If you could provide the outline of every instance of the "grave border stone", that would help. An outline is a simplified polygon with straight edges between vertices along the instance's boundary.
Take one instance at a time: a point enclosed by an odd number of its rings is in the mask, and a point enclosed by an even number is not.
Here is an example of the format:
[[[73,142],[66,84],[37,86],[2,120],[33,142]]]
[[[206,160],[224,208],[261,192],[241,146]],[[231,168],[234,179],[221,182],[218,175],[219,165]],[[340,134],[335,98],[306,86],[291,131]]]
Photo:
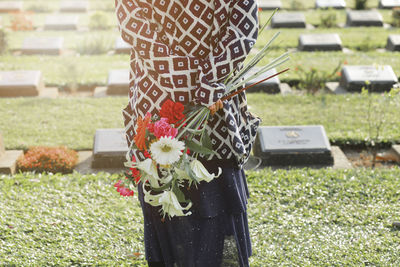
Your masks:
[[[387,41],[386,50],[391,51],[400,51],[400,34],[396,34],[394,35],[389,35]],[[395,39],[398,39],[398,41],[397,43]]]
[[[106,90],[107,95],[128,95],[129,91],[129,77],[130,73],[129,69],[113,69],[115,70],[110,70],[109,73],[107,83],[107,92]],[[121,75],[126,76],[127,73],[127,80],[117,79],[114,78],[114,74],[117,78],[117,76],[121,77]],[[115,74],[119,72],[121,72],[119,74]]]
[[[8,97],[31,96],[39,96],[40,92],[44,89],[44,85],[42,72],[37,70],[20,70],[16,71],[0,71],[0,83],[3,76],[14,74],[18,74],[31,75],[32,81],[34,83],[28,84],[30,83],[23,83],[19,84],[16,82],[13,84],[6,84],[4,85],[0,84],[0,97]]]
[[[53,15],[55,14],[46,16],[44,27],[44,30],[55,31],[73,30],[77,30],[78,28],[79,20],[79,16],[77,15]],[[61,19],[66,19],[68,23],[62,23]],[[70,21],[67,20],[70,19]]]
[[[261,8],[263,10],[270,10],[281,9],[282,7],[282,1],[280,0],[275,0],[267,1],[269,0],[264,1],[260,0],[262,1],[258,1],[259,8]]]
[[[23,1],[0,1],[0,5],[3,3],[4,5],[4,7],[2,7],[0,6],[0,13],[16,12],[21,11],[22,11],[23,7]],[[6,5],[7,4],[9,5]],[[7,6],[9,7],[6,7]]]
[[[287,125],[283,126],[263,126],[259,128],[253,150],[254,155],[262,159],[263,166],[318,166],[332,166],[334,163],[331,146],[326,134],[324,127],[321,125]],[[286,131],[287,140],[291,139],[289,143],[294,141],[302,143],[304,140],[298,139],[296,138],[301,138],[300,130],[307,134],[311,131],[318,131],[321,139],[319,140],[320,144],[313,147],[303,148],[279,149],[273,147],[266,151],[261,148],[266,146],[261,136],[263,131],[267,131],[271,130],[273,134],[276,131]]]
[[[384,25],[383,18],[381,14],[376,10],[348,10],[346,14],[346,26],[349,27],[378,27],[383,27]],[[377,20],[372,20],[367,17],[368,12],[370,14],[377,15]],[[357,16],[362,14],[364,19],[360,20],[355,20],[354,22],[354,16]]]
[[[116,54],[130,54],[131,50],[132,49],[130,45],[123,40],[121,36],[120,35],[117,39],[116,37],[115,45],[114,49]]]
[[[301,51],[342,51],[343,49],[342,43],[341,39],[339,35],[335,33],[324,33],[320,34],[302,34],[299,36],[298,45],[298,50]],[[320,37],[326,37],[326,39],[331,38],[331,39],[336,41],[336,43],[323,43],[317,44],[317,42],[313,42],[312,38],[317,36]]]
[[[21,49],[22,54],[27,55],[33,55],[37,54],[44,55],[60,55],[63,48],[64,41],[64,37],[26,37],[23,42]],[[39,40],[46,41],[54,42],[55,46],[41,46],[37,45],[32,47],[32,43],[34,43]]]
[[[77,1],[78,0],[66,1],[65,0],[60,2],[60,7],[59,9],[60,13],[84,13],[88,12],[89,8],[89,3],[90,2],[81,0]],[[78,3],[78,6],[68,5],[73,3]],[[79,5],[82,4],[82,6]]]
[[[336,9],[345,9],[346,7],[346,2],[343,0],[337,0],[342,3],[338,3],[335,5],[329,5],[329,3],[324,3],[324,0],[316,0],[315,4],[315,8],[318,9],[327,9],[331,8]],[[330,2],[332,1],[327,1],[325,0],[325,2]]]
[[[387,3],[388,2],[393,2],[389,0],[390,1],[384,0],[380,0],[379,3],[378,8],[383,9],[392,9],[396,7],[400,7],[400,1],[398,0],[398,4],[391,4]],[[386,4],[385,3],[386,1]]]
[[[307,24],[306,23],[306,19],[303,13],[299,12],[283,12],[281,13],[276,13],[272,19],[271,22],[271,28],[306,28]],[[284,20],[284,17],[289,15],[291,18],[295,18],[293,20],[287,21]]]
[[[254,86],[249,88],[246,92],[251,93],[258,92],[262,92],[270,94],[276,94],[281,93],[281,89],[280,87],[281,83],[279,78],[280,77],[276,76],[271,79],[258,84]],[[246,83],[246,87],[261,80],[269,76],[276,74],[277,72],[275,68],[274,68],[266,72],[257,78],[253,79]],[[251,73],[256,71],[260,69],[261,68],[256,67],[251,70],[249,74],[251,75]]]

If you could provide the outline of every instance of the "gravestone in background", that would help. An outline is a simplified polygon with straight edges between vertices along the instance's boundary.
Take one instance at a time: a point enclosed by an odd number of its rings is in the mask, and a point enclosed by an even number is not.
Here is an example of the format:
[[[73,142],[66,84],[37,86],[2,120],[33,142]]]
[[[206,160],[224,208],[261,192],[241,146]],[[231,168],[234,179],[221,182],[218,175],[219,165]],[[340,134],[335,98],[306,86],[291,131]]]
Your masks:
[[[390,51],[400,51],[400,35],[389,35],[387,42],[386,49]]]
[[[13,12],[21,11],[22,10],[23,2],[21,1],[0,1],[0,13],[4,13]]]
[[[26,55],[39,54],[53,55],[57,55],[61,54],[61,51],[63,47],[64,39],[61,37],[26,37],[24,40],[21,50],[22,53]]]
[[[77,30],[78,26],[79,17],[76,15],[50,15],[46,17],[46,19],[44,27],[45,30]]]
[[[123,37],[119,37],[116,39],[115,46],[115,52],[118,54],[130,54],[131,50],[131,45],[126,42],[121,38]]]
[[[129,91],[129,70],[127,69],[123,69],[119,70],[113,70],[109,71],[108,81],[107,88],[107,95],[127,95]]]
[[[273,77],[273,78],[258,84],[246,90],[246,92],[263,92],[271,94],[275,94],[280,93],[280,81],[278,76]],[[250,81],[246,83],[246,86],[253,84],[266,78],[277,73],[276,69],[274,68],[264,73],[255,79],[251,80]],[[261,69],[256,67],[249,71],[249,72],[245,77],[245,78],[256,72],[256,71]]]
[[[60,5],[60,12],[86,12],[88,11],[89,3],[86,1],[78,0],[80,1],[74,0],[76,1],[62,1]]]
[[[16,163],[18,158],[23,155],[23,151],[21,150],[10,150],[6,151],[4,145],[2,136],[0,131],[0,173],[3,174],[15,174],[16,168]]]
[[[379,3],[379,8],[387,9],[391,9],[395,7],[400,7],[400,0],[380,0]]]
[[[278,9],[282,8],[282,2],[279,0],[260,0],[258,1],[259,7],[263,10],[273,10],[278,8]]]
[[[366,87],[365,81],[369,81],[370,83],[369,87],[371,91],[376,92],[390,91],[393,85],[397,83],[398,81],[397,77],[394,72],[391,66],[387,65],[382,66],[347,66],[343,67],[341,74],[340,86],[349,91],[354,92],[360,92],[363,87]]]
[[[303,51],[338,51],[342,50],[342,42],[338,34],[302,34],[299,38],[298,50]]]
[[[271,27],[274,28],[306,28],[306,21],[305,17],[303,13],[293,12],[285,12],[281,13],[277,12],[274,16],[271,21]]]
[[[325,8],[343,9],[346,7],[346,3],[345,0],[316,0],[316,8],[327,9]]]
[[[44,85],[41,71],[0,71],[0,97],[7,97],[30,96],[38,96],[40,91],[44,89]]]
[[[333,165],[334,161],[331,151],[331,147],[323,126],[264,126],[259,128],[254,147],[254,155],[261,158],[263,166],[303,166],[326,165]]]
[[[124,167],[123,163],[126,161],[125,157],[128,150],[127,142],[125,137],[125,133],[124,129],[97,129],[94,138],[93,151],[93,155],[92,168],[122,168]]]
[[[383,18],[381,14],[378,11],[374,10],[355,10],[351,11],[347,11],[347,18],[346,25],[350,27],[367,26],[373,26],[382,27],[383,25]]]

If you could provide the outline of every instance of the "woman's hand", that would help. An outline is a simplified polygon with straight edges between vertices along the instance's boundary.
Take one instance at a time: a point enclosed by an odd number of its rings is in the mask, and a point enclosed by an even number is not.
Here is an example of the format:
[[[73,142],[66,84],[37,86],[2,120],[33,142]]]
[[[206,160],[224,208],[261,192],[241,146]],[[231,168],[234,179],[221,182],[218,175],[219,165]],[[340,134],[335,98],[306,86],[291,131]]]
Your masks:
[[[220,98],[219,100],[209,107],[210,112],[211,110],[211,115],[213,116],[217,111],[223,108],[223,104]]]

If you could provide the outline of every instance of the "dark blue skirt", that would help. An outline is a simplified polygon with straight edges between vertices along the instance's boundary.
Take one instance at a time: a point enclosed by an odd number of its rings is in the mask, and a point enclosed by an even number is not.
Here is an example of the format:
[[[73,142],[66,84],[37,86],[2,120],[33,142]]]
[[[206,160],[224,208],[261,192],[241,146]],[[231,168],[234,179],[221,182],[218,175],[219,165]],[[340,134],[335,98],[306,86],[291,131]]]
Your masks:
[[[201,182],[197,189],[193,187],[189,190],[184,192],[186,196],[192,200],[193,204],[191,209],[192,215],[184,217],[178,217],[162,220],[158,207],[154,207],[144,202],[142,186],[138,187],[138,196],[142,207],[144,218],[144,237],[146,260],[150,262],[164,262],[165,266],[196,267],[230,266],[249,266],[248,259],[251,255],[251,244],[248,226],[246,207],[249,194],[244,171],[236,166],[235,161],[221,160],[202,162],[211,173],[217,173],[218,167],[222,167],[222,175],[209,183]]]

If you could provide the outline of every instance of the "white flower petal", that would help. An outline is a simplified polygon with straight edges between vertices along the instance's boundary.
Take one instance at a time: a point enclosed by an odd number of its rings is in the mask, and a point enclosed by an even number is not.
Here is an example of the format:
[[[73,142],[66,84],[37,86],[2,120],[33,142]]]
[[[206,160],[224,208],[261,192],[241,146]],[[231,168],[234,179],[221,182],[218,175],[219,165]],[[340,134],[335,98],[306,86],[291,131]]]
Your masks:
[[[158,172],[156,166],[153,162],[152,159],[147,159],[143,161],[141,161],[136,163],[136,167],[140,170],[144,171],[147,175],[146,176],[148,179],[150,183],[151,187],[156,188],[160,187],[158,182],[160,178],[159,179]]]
[[[182,155],[182,151],[185,147],[183,142],[177,140],[174,138],[165,136],[160,138],[157,142],[151,144],[150,149],[152,157],[158,164],[163,165],[169,165],[174,163],[179,160],[181,155]]]
[[[193,160],[190,164],[192,169],[194,173],[199,179],[200,181],[204,181],[209,182],[213,180],[215,178],[221,175],[222,171],[222,169],[220,168],[218,168],[218,175],[212,174],[211,175],[201,162],[197,160]]]

